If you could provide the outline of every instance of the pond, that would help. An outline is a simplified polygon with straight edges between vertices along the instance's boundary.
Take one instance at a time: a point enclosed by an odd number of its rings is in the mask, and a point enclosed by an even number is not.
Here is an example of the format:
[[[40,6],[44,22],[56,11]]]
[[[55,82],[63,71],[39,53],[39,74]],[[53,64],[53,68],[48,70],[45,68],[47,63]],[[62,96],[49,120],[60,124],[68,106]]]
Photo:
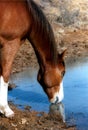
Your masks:
[[[64,89],[65,97],[63,101],[63,103],[65,107],[66,120],[68,124],[76,125],[78,130],[88,130],[88,59],[86,59],[82,61],[76,62],[67,66],[66,69],[66,73],[64,79]],[[11,91],[9,93],[9,100],[14,102],[19,108],[24,109],[25,106],[31,106],[33,110],[49,112],[49,102],[47,97],[42,88],[38,83],[36,79],[37,75],[37,69],[35,69],[29,68],[24,71],[17,74],[12,75],[11,78],[11,82],[16,84],[17,87]]]
[[[66,114],[67,119],[69,120],[73,118],[74,122],[74,124],[76,124],[78,129],[81,130],[88,130],[88,59],[86,59],[86,60],[78,62],[74,64],[69,66],[68,68],[67,66],[67,71],[65,76],[64,79],[64,87],[65,97],[64,102]]]

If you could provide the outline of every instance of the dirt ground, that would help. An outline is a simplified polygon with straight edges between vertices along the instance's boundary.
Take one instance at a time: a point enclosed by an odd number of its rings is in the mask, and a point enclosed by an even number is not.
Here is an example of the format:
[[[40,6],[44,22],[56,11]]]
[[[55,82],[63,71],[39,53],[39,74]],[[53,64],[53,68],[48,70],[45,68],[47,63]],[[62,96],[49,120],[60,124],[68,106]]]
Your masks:
[[[40,6],[43,10],[50,22],[54,31],[55,36],[57,44],[58,52],[60,53],[66,48],[67,48],[67,52],[65,58],[65,62],[68,64],[72,62],[76,62],[78,60],[83,58],[88,57],[88,29],[84,28],[80,28],[71,26],[64,26],[58,22],[57,6],[58,5],[50,1],[53,1],[51,0],[45,0],[44,2],[46,3],[42,3],[43,1],[41,0],[36,0]],[[8,119],[2,116],[4,115],[1,115],[0,118],[0,130],[73,130],[77,129],[73,126],[70,127],[66,126],[66,124],[57,119],[52,119],[49,114],[43,113],[45,112],[40,112],[40,113],[29,109],[31,108],[27,106],[24,111],[20,110],[14,105],[11,103],[9,103],[11,107],[14,111],[15,113],[15,117],[12,119]],[[14,61],[12,72],[13,73],[19,72],[24,70],[24,69],[28,67],[32,67],[36,68],[38,65],[35,54],[32,47],[30,43],[29,43],[26,39],[25,44],[22,45]],[[50,11],[51,8],[49,7],[52,7],[52,10]],[[57,0],[56,1],[57,4],[57,2]],[[55,14],[56,12],[56,16]]]
[[[74,130],[76,129],[72,126],[73,127],[66,126],[66,124],[61,122],[60,120],[56,119],[53,118],[53,120],[50,116],[50,115],[43,112],[39,112],[33,111],[30,110],[30,107],[26,106],[24,111],[22,111],[18,109],[11,103],[9,103],[11,107],[15,112],[15,117],[11,119],[9,119],[5,118],[2,114],[0,117],[0,130]]]

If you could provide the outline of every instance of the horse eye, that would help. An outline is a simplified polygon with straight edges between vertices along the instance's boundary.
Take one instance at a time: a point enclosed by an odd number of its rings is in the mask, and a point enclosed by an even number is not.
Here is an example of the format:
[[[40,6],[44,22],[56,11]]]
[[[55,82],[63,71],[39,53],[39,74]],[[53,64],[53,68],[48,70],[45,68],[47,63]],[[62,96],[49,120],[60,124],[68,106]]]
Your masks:
[[[62,60],[62,65],[65,66],[64,60],[63,62]]]
[[[64,76],[65,72],[64,70],[62,73],[62,78]]]
[[[58,65],[64,66],[65,66],[65,65],[64,61],[62,61],[58,63],[60,64]]]

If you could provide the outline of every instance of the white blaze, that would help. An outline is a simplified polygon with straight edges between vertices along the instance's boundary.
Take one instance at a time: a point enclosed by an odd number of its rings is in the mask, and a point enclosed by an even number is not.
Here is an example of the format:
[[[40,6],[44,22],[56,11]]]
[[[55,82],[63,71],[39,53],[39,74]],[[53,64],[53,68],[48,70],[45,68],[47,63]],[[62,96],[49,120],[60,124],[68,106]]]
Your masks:
[[[62,101],[64,97],[63,84],[63,82],[60,83],[60,89],[58,93],[57,91],[54,95],[54,96],[50,101],[51,103],[55,103],[57,98],[58,98],[58,103]]]

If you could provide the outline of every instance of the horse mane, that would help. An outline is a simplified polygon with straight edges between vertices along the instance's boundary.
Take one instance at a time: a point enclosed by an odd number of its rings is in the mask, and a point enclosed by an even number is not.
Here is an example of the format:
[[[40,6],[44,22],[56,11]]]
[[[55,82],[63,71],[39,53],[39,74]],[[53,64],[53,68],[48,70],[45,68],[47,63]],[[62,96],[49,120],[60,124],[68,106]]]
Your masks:
[[[49,22],[46,17],[43,13],[42,11],[38,6],[33,0],[27,0],[29,8],[29,12],[33,15],[31,15],[32,19],[32,23],[31,30],[32,28],[34,32],[35,29],[35,36],[36,34],[39,38],[40,36],[42,40],[42,42],[44,38],[44,42],[46,42],[43,44],[48,43],[50,48],[49,47],[51,58],[52,59],[54,64],[57,63],[57,48],[54,35],[52,28]]]

